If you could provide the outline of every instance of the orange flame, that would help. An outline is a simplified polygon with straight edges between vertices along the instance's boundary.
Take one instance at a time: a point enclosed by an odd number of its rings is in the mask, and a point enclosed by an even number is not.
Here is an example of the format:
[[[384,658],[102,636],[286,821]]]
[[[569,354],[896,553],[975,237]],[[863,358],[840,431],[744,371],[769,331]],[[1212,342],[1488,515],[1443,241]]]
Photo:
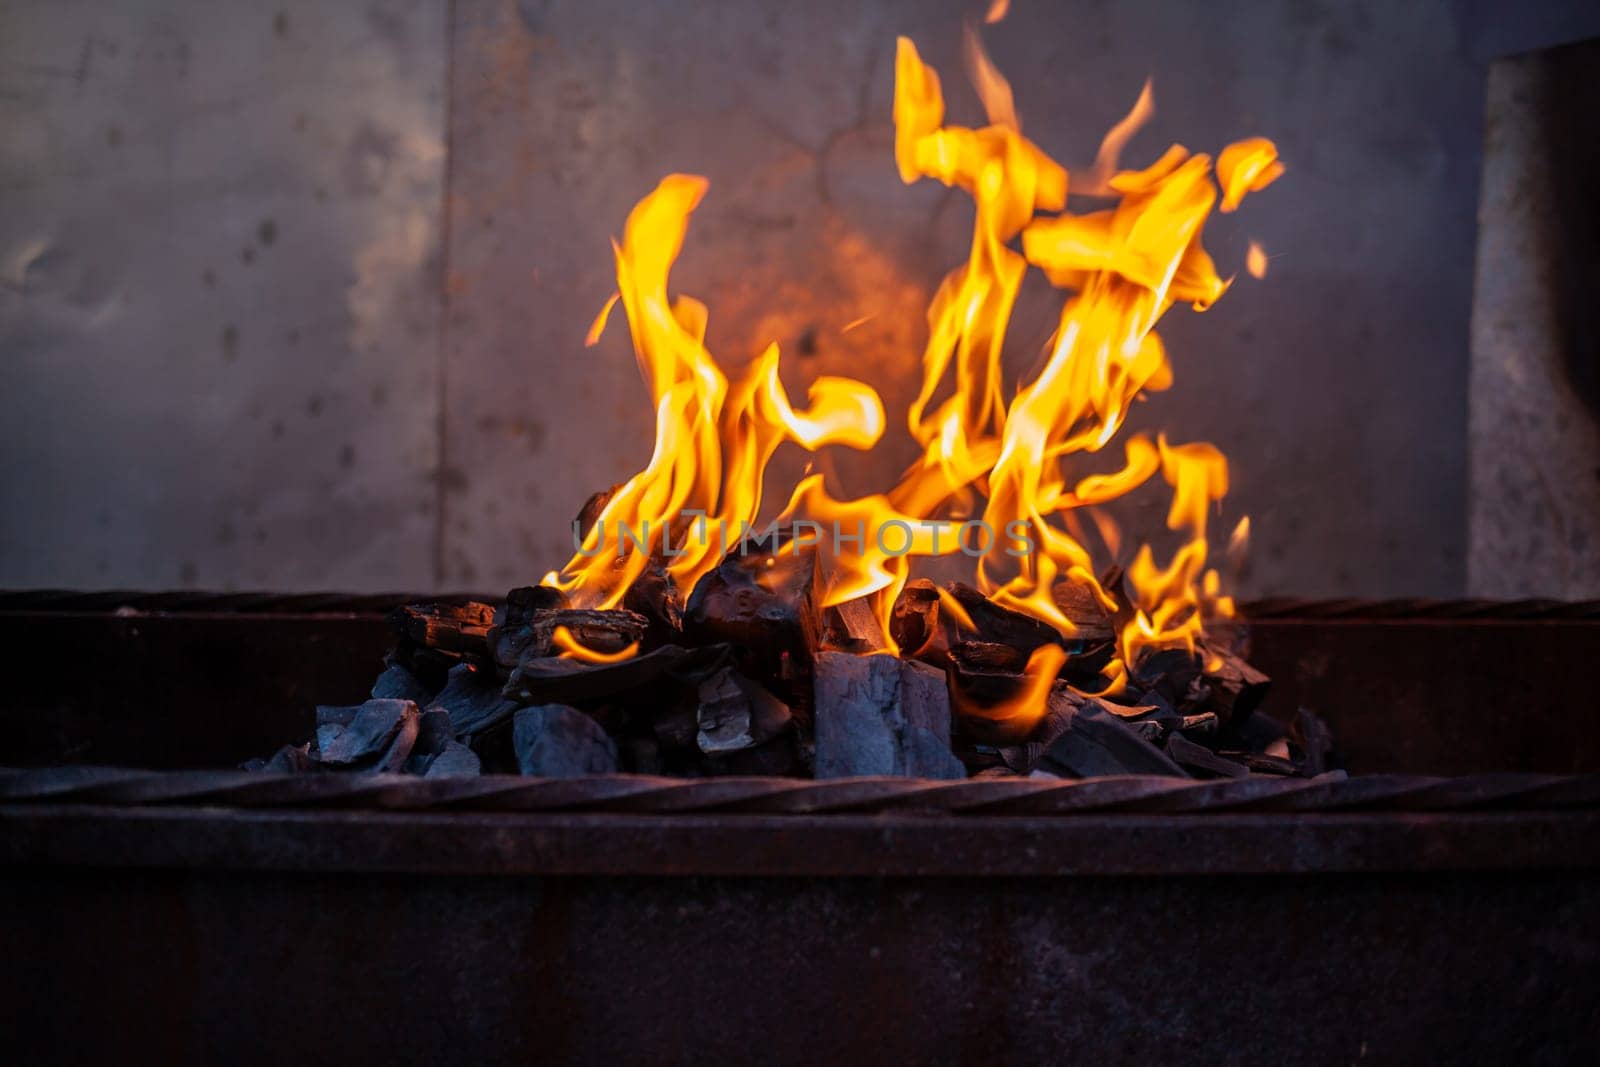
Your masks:
[[[581,644],[566,626],[557,626],[552,633],[552,642],[560,651],[561,658],[569,658],[596,664],[604,664],[620,662],[636,655],[639,649],[639,642],[633,642],[624,648],[612,653],[606,653],[591,649]]]
[[[1057,676],[1067,658],[1065,650],[1059,645],[1048,643],[1037,647],[1030,655],[1023,673],[1023,683],[1020,689],[1008,699],[984,705],[965,698],[958,691],[952,694],[953,703],[960,714],[1004,723],[1020,734],[1028,733],[1046,713],[1048,698]]]
[[[1022,134],[1011,88],[969,26],[965,59],[990,124],[978,129],[947,125],[940,78],[905,37],[896,44],[895,160],[903,182],[933,179],[971,195],[976,209],[968,259],[947,275],[930,304],[921,384],[905,422],[922,455],[887,492],[845,501],[832,498],[818,473],[795,486],[782,517],[830,522],[845,535],[817,545],[825,606],[871,595],[884,633],[915,558],[968,551],[977,556],[977,585],[993,600],[1073,634],[1074,626],[1051,595],[1059,580],[1085,587],[1109,610],[1127,609],[1110,673],[1115,687],[1146,648],[1195,647],[1207,618],[1234,612],[1215,569],[1208,569],[1207,519],[1228,488],[1227,461],[1214,446],[1133,435],[1124,442],[1122,466],[1108,473],[1070,472],[1069,467],[1114,442],[1134,401],[1171,385],[1173,372],[1155,325],[1176,302],[1204,310],[1228,289],[1200,240],[1212,209],[1231,210],[1284,171],[1272,142],[1257,137],[1225,148],[1216,161],[1175,145],[1144,170],[1119,170],[1122,151],[1155,111],[1149,83],[1073,188],[1111,202],[1100,211],[1066,212],[1069,172]],[[653,537],[670,539],[667,568],[685,592],[718,561],[708,529],[741,530],[761,511],[765,466],[781,443],[872,449],[885,429],[881,401],[869,387],[850,379],[821,377],[810,384],[810,408],[794,410],[778,378],[778,351],[772,345],[731,383],[704,347],[707,308],[685,296],[669,301],[666,282],[705,180],[673,174],[633,210],[616,253],[619,300],[657,412],[656,448],[648,466],[613,495],[582,547],[561,571],[545,578],[584,605],[614,607],[647,564],[652,545],[635,545],[617,558],[595,550],[623,524],[654,523]],[[1121,550],[1119,531],[1095,508],[1150,483],[1158,472],[1173,494],[1167,525],[1182,541],[1163,566],[1149,543],[1139,547],[1127,569],[1128,605],[1101,587],[1075,511],[1084,507],[1113,556]],[[1067,294],[1038,375],[1011,391],[1003,380],[1001,356],[1016,295],[1030,263]],[[1042,650],[1030,660],[1029,693],[1039,710],[1060,665]],[[609,303],[590,330],[591,342],[605,327]],[[677,518],[687,510],[699,517],[690,531]],[[996,0],[990,22],[1004,15],[1004,0]]]
[[[1252,138],[1228,146],[1220,155],[1218,161],[1218,177],[1224,192],[1221,210],[1225,213],[1235,210],[1247,192],[1261,191],[1284,172],[1284,165],[1278,161],[1277,149],[1272,142],[1264,138]]]
[[[579,605],[615,608],[656,550],[668,559],[667,571],[685,591],[716,565],[726,534],[753,523],[760,509],[767,461],[786,439],[813,451],[829,443],[869,450],[885,429],[881,400],[872,388],[851,379],[823,376],[810,383],[810,408],[796,411],[778,379],[778,350],[773,344],[731,384],[704,345],[707,307],[688,297],[667,298],[668,273],[682,245],[689,217],[707,188],[703,177],[671,175],[633,209],[616,252],[618,295],[626,313],[638,362],[656,407],[656,444],[648,466],[613,493],[578,551],[560,572],[547,575],[544,581],[567,592]],[[609,302],[589,332],[596,340],[604,328]],[[699,517],[686,529],[680,520],[687,512]],[[725,535],[710,537],[712,527]]]

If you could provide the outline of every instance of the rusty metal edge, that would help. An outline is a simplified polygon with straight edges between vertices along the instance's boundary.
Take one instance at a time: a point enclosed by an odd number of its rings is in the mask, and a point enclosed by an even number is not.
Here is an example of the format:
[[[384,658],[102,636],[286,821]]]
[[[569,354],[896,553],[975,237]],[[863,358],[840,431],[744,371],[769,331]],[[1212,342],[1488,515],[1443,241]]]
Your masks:
[[[1085,815],[1074,818],[1003,816],[972,820],[940,815],[537,814],[138,808],[35,804],[0,806],[0,865],[15,869],[42,866],[264,870],[330,873],[808,877],[978,877],[1184,876],[1472,871],[1600,870],[1600,812],[1482,813],[1216,814],[1203,819],[1174,815]]]
[[[171,614],[275,614],[284,615],[349,614],[380,615],[396,607],[420,601],[459,603],[470,601],[499,603],[504,593],[356,594],[335,591],[303,593],[254,592],[38,589],[34,590],[0,590],[0,613]],[[1312,599],[1279,597],[1243,602],[1240,606],[1242,622],[1256,619],[1336,621],[1496,621],[1589,620],[1600,622],[1600,600],[1570,601],[1543,599],[1516,600],[1354,599]]]
[[[1323,812],[1347,810],[1423,811],[1600,808],[1600,774],[1570,776],[1500,773],[1445,778],[1403,775],[1348,777],[1340,770],[1311,779],[1259,777],[1202,781],[1151,776],[1117,776],[1079,780],[1023,778],[939,781],[905,778],[806,779],[762,777],[679,779],[619,774],[550,779],[507,775],[430,779],[394,774],[272,774],[235,771],[142,771],[116,767],[68,766],[21,770],[0,768],[0,804],[76,805],[103,808],[169,807],[249,809],[298,808],[437,811],[462,810],[534,813],[737,814],[804,815],[912,812],[957,814],[972,820],[1016,815],[1066,817],[1105,812],[1158,812],[1198,816],[1236,810]]]

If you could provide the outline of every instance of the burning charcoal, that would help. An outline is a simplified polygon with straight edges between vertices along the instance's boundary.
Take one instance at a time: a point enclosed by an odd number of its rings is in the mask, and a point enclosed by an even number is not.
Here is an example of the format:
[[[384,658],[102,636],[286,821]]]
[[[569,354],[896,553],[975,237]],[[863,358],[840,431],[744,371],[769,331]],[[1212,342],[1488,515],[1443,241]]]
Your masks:
[[[614,654],[643,641],[650,624],[648,619],[637,612],[623,609],[604,610],[558,609],[536,612],[531,625],[532,641],[524,655],[548,656],[563,651],[555,645],[555,630],[564,628],[578,644],[597,653]]]
[[[786,728],[792,719],[789,708],[758,684],[744,678],[732,669],[725,667],[699,685],[697,745],[702,752],[711,756],[720,756],[759,745],[774,737]]]
[[[1302,707],[1297,710],[1289,735],[1300,753],[1300,773],[1308,777],[1314,777],[1337,765],[1333,757],[1333,734],[1327,723],[1309,709]]]
[[[532,622],[537,612],[569,608],[567,597],[558,589],[548,586],[516,587],[508,592],[506,602],[496,614],[495,624],[486,635],[493,661],[508,670],[514,667],[532,639]]]
[[[450,777],[477,776],[481,770],[479,757],[467,746],[455,741],[448,741],[440,752],[430,758],[423,776],[433,778]]]
[[[945,647],[943,628],[940,622],[940,592],[933,582],[926,579],[916,579],[907,583],[895,605],[890,622],[891,636],[905,657],[941,662]]]
[[[388,617],[391,627],[404,638],[429,651],[454,657],[469,656],[488,659],[487,633],[493,623],[494,609],[492,605],[474,602],[459,605],[443,604],[408,605],[397,609]]]
[[[318,708],[318,758],[320,763],[337,766],[349,765],[377,755],[385,750],[409,716],[415,731],[418,712],[412,701],[389,699],[374,699],[353,708]],[[327,743],[323,743],[324,728],[338,728],[335,735],[330,729]],[[338,720],[346,710],[351,713],[343,726],[339,726]]]
[[[858,598],[825,609],[822,647],[861,654],[882,651],[888,647],[882,627],[877,618],[870,598]]]
[[[573,708],[560,705],[544,705],[524,708],[517,712],[514,721],[514,745],[521,774],[544,777],[570,777],[591,774],[615,773],[617,766],[617,750],[615,744],[595,720]]]
[[[1192,709],[1208,697],[1209,691],[1203,680],[1199,657],[1180,647],[1146,652],[1140,656],[1130,679],[1133,685],[1144,693],[1143,699],[1148,702],[1157,696],[1180,711]]]
[[[926,665],[885,655],[861,656],[838,652],[823,652],[816,659],[814,714],[817,778],[830,778],[863,775],[896,775],[933,778],[962,778],[966,770],[949,748],[950,708],[944,675]]]
[[[1043,725],[1046,730],[1061,730],[1047,741],[1037,769],[1059,777],[1084,778],[1108,775],[1139,774],[1188,777],[1184,770],[1122,721],[1097,699],[1077,697],[1058,687],[1050,696],[1051,711]],[[1064,719],[1066,729],[1059,729]]]
[[[987,642],[962,642],[950,648],[948,687],[959,716],[960,734],[965,741],[996,747],[1022,744],[1034,733],[1040,721],[1037,707],[1028,707],[1023,699],[1032,683],[1023,672],[1026,662],[1018,664],[1016,655],[1005,646]]]
[[[719,645],[690,650],[674,645],[666,645],[652,651],[613,663],[595,664],[562,657],[525,657],[512,673],[503,690],[505,697],[524,704],[551,703],[583,704],[604,700],[633,689],[718,661],[727,655],[727,648]]]
[[[409,670],[397,663],[390,663],[379,676],[373,685],[370,696],[374,699],[392,699],[409,700],[424,708],[429,703],[432,694]]]
[[[659,558],[652,558],[646,568],[629,587],[624,596],[622,606],[646,619],[648,626],[643,638],[647,647],[657,647],[664,644],[680,643],[683,626],[683,609],[681,596],[673,577]]]
[[[259,768],[269,773],[303,773],[312,769],[312,762],[309,755],[309,745],[285,745]]]
[[[1055,604],[1076,627],[1074,638],[1086,645],[1098,645],[1112,641],[1115,635],[1115,630],[1111,616],[1092,589],[1079,583],[1064,581],[1057,583],[1052,590],[1052,598]]]
[[[400,722],[387,747],[371,769],[371,773],[399,773],[404,767],[412,752],[420,730],[420,713],[412,701],[398,702],[403,705]]]
[[[683,616],[686,637],[699,643],[726,642],[733,646],[745,675],[771,683],[801,682],[806,675],[812,652],[820,643],[820,621],[810,604],[815,562],[813,553],[762,553],[748,540],[696,583]]]
[[[1196,773],[1199,778],[1236,778],[1249,776],[1249,768],[1243,764],[1223,757],[1203,746],[1190,741],[1178,733],[1173,733],[1166,738],[1165,751],[1175,762]]]
[[[499,681],[488,670],[463,662],[450,670],[447,684],[429,706],[430,710],[439,709],[447,713],[452,736],[469,736],[478,734],[509,718],[517,710],[517,704],[503,696]]]
[[[1039,620],[996,604],[974,587],[957,582],[947,584],[947,591],[967,613],[977,633],[961,633],[960,637],[1008,646],[1022,656],[1024,661],[1031,652],[1046,643],[1067,644],[1055,628]]]
[[[1019,675],[1027,667],[1028,655],[1007,644],[979,641],[962,641],[952,645],[949,650],[950,661],[960,670],[967,673],[1000,672]]]
[[[1271,683],[1268,677],[1225,648],[1203,647],[1201,652],[1205,662],[1204,678],[1211,691],[1205,706],[1225,722],[1240,716],[1248,716],[1257,709],[1267,694]]]
[[[617,483],[607,489],[593,493],[585,502],[576,518],[579,539],[586,538],[617,491],[622,488],[623,483]]]
[[[1027,738],[1020,743],[993,748],[982,744],[974,746],[971,752],[963,752],[962,757],[970,767],[983,762],[979,757],[988,751],[994,751],[1007,768],[1020,775],[1030,774],[1040,762],[1047,747],[1069,728],[1078,708],[1087,698],[1065,686],[1057,684],[1047,698],[1045,714],[1032,727]],[[963,721],[963,730],[970,733],[971,722]]]

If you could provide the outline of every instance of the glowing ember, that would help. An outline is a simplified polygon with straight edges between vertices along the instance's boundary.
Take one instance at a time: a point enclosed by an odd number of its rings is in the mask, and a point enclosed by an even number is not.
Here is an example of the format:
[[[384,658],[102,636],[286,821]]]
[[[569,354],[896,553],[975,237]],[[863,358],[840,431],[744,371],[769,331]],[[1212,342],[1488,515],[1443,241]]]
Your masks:
[[[1250,241],[1248,248],[1246,262],[1247,272],[1256,279],[1261,279],[1265,277],[1268,269],[1268,258],[1262,246],[1257,241]]]
[[[1200,240],[1213,207],[1229,212],[1284,171],[1273,144],[1259,137],[1228,146],[1213,160],[1175,145],[1145,170],[1120,170],[1121,151],[1155,110],[1148,83],[1130,113],[1108,133],[1092,166],[1075,177],[1022,134],[1010,86],[969,31],[965,61],[989,122],[979,130],[945,124],[941,81],[906,38],[898,42],[894,107],[896,164],[906,184],[929,178],[970,194],[976,207],[968,259],[948,274],[930,303],[921,388],[904,419],[922,455],[886,492],[844,501],[831,496],[820,473],[795,485],[781,520],[833,531],[831,536],[795,537],[778,552],[816,551],[822,604],[835,605],[868,596],[884,633],[916,556],[975,556],[977,586],[992,600],[1072,635],[1076,628],[1053,595],[1059,582],[1072,583],[1123,619],[1109,676],[1116,688],[1146,649],[1194,648],[1207,618],[1233,614],[1216,569],[1208,569],[1207,519],[1229,488],[1226,458],[1212,445],[1135,435],[1122,443],[1123,466],[1110,473],[1072,475],[1070,467],[1114,442],[1134,400],[1172,385],[1172,370],[1154,326],[1175,302],[1204,310],[1228,288]],[[774,345],[731,382],[704,345],[707,308],[689,297],[668,298],[668,275],[707,183],[702,178],[672,174],[633,209],[615,253],[618,289],[588,333],[593,344],[619,300],[657,413],[655,450],[648,465],[613,494],[570,562],[544,579],[584,607],[615,607],[656,553],[685,593],[749,532],[762,508],[764,471],[778,445],[874,447],[886,427],[878,394],[860,381],[822,376],[811,384],[808,408],[795,410],[779,382]],[[1081,508],[1114,556],[1121,545],[1116,527],[1095,508],[1152,481],[1158,473],[1173,494],[1166,524],[1182,541],[1165,563],[1144,543],[1127,567],[1128,600],[1103,585],[1075,514]],[[1015,297],[1030,264],[1067,295],[1039,374],[1012,391],[1003,380],[1001,358]],[[1065,655],[1052,644],[1033,653],[1017,700],[974,714],[1036,718]],[[1070,191],[1107,201],[1101,210],[1067,212]],[[566,656],[599,659],[564,632],[557,640]],[[1247,269],[1258,278],[1265,272],[1266,254],[1252,242]],[[1249,527],[1239,524],[1229,555],[1241,552]],[[985,21],[999,21],[1008,5],[995,0]]]

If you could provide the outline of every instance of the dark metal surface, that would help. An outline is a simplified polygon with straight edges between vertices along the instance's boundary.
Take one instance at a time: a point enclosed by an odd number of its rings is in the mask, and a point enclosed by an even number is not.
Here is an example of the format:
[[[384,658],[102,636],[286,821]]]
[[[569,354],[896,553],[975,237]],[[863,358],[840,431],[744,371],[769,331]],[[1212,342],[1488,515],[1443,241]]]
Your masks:
[[[363,872],[469,875],[620,875],[820,878],[857,877],[975,878],[1478,872],[1594,871],[1600,864],[1600,814],[1585,812],[1214,814],[1202,818],[1161,812],[945,818],[904,814],[769,815],[724,813],[412,812],[261,810],[39,804],[0,807],[0,863],[13,869],[37,866],[279,870],[326,876]]]
[[[1046,878],[780,878],[504,877],[206,869],[55,867],[9,871],[0,882],[0,1021],[11,1063],[119,1063],[134,1058],[165,1064],[626,1064],[1114,1064],[1586,1063],[1600,1038],[1594,1002],[1600,919],[1593,873]]]

